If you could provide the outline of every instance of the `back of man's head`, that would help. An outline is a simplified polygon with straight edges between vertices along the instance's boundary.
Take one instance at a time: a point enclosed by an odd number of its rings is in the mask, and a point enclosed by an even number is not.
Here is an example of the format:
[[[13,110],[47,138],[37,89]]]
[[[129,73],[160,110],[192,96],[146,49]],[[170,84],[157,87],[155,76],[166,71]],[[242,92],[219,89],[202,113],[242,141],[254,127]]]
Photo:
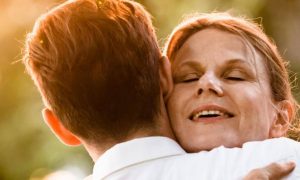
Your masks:
[[[45,102],[68,130],[80,137],[91,142],[101,141],[107,139],[121,141],[140,128],[150,129],[155,126],[154,121],[160,110],[159,64],[158,60],[161,56],[154,31],[151,22],[150,16],[141,5],[129,0],[77,0],[67,2],[53,9],[38,19],[35,25],[33,32],[29,34],[26,43],[24,62],[29,72],[39,89]]]

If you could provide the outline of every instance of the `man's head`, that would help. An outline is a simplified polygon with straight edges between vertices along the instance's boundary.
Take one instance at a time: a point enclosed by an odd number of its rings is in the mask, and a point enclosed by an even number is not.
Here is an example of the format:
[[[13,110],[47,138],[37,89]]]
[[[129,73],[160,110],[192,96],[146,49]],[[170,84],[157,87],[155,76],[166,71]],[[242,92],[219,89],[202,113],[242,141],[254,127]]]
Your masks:
[[[33,30],[27,37],[24,61],[25,65],[40,91],[48,109],[43,113],[48,119],[52,117],[59,119],[63,126],[72,133],[90,143],[110,141],[117,142],[125,140],[133,133],[142,128],[151,131],[155,126],[154,120],[160,112],[160,103],[159,60],[161,56],[154,30],[152,25],[150,16],[142,6],[132,1],[126,0],[77,0],[66,2],[40,17],[36,22]],[[56,126],[49,121],[50,126]]]

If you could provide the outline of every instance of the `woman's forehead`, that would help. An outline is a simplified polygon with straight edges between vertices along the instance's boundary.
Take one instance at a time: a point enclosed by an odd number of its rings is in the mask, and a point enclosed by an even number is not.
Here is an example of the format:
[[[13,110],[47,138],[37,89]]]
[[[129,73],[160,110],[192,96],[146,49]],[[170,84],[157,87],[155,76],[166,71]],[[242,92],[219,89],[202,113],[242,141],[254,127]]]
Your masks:
[[[248,43],[246,39],[234,34],[216,29],[209,29],[205,29],[198,32],[189,37],[177,53],[173,62],[176,64],[187,59],[207,59],[209,60],[214,58],[231,59],[241,59],[248,60],[254,59],[255,50],[252,45]]]

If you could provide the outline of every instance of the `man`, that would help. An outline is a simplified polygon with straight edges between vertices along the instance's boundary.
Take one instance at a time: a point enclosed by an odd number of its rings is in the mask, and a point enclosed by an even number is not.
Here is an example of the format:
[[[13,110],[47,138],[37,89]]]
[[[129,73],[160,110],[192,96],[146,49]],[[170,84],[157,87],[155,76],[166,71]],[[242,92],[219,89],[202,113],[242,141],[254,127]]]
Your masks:
[[[93,179],[198,179],[202,177],[206,179],[231,178],[244,175],[253,167],[244,168],[241,174],[233,175],[228,170],[211,167],[206,170],[200,168],[209,160],[204,156],[205,152],[188,155],[175,141],[169,123],[163,100],[168,98],[172,87],[169,63],[161,55],[149,15],[139,3],[126,0],[76,0],[65,2],[39,18],[36,23],[33,32],[29,34],[27,39],[24,60],[27,69],[41,93],[46,108],[42,112],[46,122],[61,141],[69,145],[77,145],[82,144],[95,162]],[[293,169],[294,164],[279,165],[275,164],[261,170],[256,170],[249,174],[248,178],[260,176],[266,179],[271,178],[281,177],[289,173]],[[235,163],[232,168],[237,168],[245,162]]]

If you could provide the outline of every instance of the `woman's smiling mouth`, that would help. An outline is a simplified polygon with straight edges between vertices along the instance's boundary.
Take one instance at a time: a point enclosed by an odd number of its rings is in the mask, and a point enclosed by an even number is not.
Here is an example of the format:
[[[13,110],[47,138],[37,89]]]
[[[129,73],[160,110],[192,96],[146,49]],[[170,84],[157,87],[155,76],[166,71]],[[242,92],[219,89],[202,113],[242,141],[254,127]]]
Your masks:
[[[228,112],[227,110],[219,106],[215,105],[203,105],[205,106],[201,106],[195,110],[193,112],[189,117],[190,120],[194,121],[198,121],[215,120],[227,118],[231,118],[234,117],[233,113]]]

